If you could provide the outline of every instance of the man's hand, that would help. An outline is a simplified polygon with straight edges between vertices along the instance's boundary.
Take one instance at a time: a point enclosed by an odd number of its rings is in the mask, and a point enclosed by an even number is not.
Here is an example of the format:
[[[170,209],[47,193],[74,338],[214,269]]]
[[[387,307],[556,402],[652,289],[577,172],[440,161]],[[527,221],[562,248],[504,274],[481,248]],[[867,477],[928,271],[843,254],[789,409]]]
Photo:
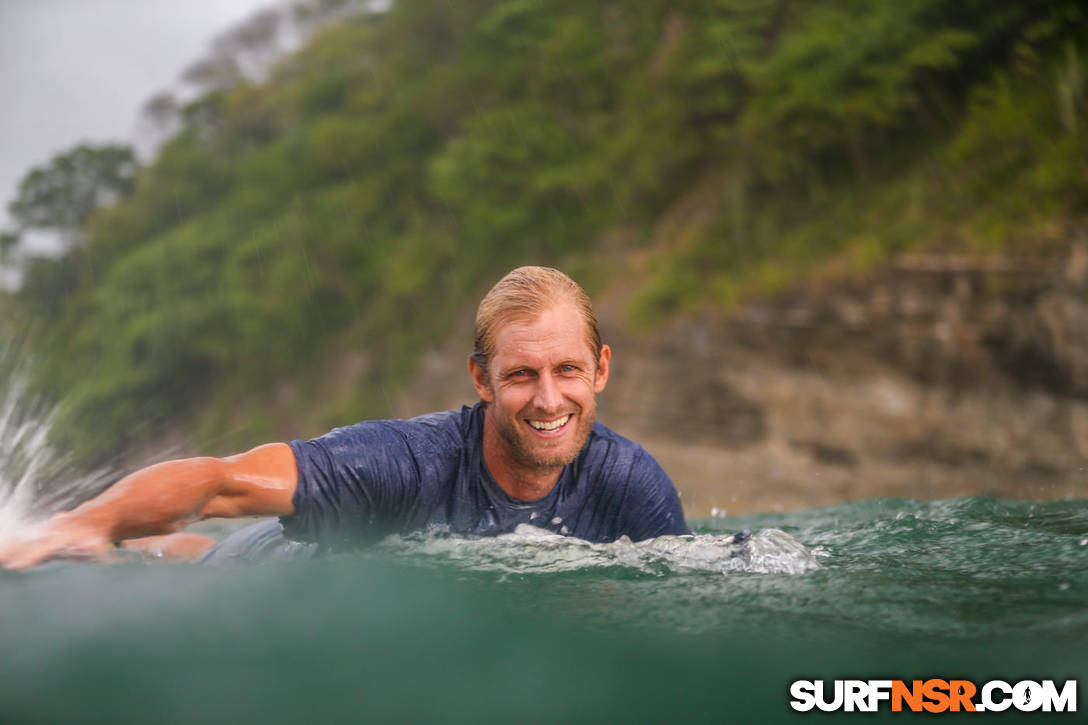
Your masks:
[[[0,568],[21,570],[30,568],[50,559],[59,558],[98,561],[117,561],[113,544],[106,533],[73,517],[68,513],[61,513],[44,523],[30,528],[9,539],[0,542]]]

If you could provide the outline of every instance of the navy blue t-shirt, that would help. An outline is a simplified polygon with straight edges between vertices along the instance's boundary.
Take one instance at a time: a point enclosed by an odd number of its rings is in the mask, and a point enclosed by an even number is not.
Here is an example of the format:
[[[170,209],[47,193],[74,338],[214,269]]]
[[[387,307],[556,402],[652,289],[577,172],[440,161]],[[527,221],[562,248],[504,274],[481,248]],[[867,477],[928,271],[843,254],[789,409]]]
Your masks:
[[[293,500],[296,514],[282,519],[285,534],[290,539],[317,543],[331,549],[363,537],[441,527],[458,534],[493,535],[509,532],[524,523],[593,542],[610,542],[625,535],[636,541],[668,534],[689,534],[675,487],[656,461],[641,447],[596,422],[578,458],[564,468],[553,490],[537,501],[523,501],[512,498],[493,480],[482,459],[484,405],[431,414],[408,420],[369,421],[334,430],[315,440],[289,442],[298,462],[298,487]]]
[[[293,499],[295,514],[281,518],[282,535],[274,521],[237,532],[211,551],[205,560],[244,558],[280,550],[284,534],[289,541],[316,544],[320,550],[338,550],[393,533],[405,533],[433,527],[454,533],[487,536],[510,532],[522,523],[593,542],[610,542],[625,535],[635,541],[666,535],[689,534],[675,488],[665,472],[644,448],[596,422],[582,450],[573,462],[564,467],[554,488],[540,500],[522,501],[510,497],[491,477],[482,458],[484,405],[480,405],[403,420],[368,421],[336,429],[314,440],[289,442],[298,464],[298,486]]]

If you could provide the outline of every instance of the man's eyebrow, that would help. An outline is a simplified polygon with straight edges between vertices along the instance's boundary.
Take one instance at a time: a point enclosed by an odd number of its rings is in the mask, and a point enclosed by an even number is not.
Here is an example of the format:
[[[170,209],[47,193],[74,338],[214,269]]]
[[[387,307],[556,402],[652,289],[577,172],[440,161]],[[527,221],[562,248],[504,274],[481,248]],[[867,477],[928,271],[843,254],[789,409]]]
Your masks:
[[[535,369],[532,365],[525,363],[515,364],[500,368],[499,372],[500,376],[505,376],[521,370],[531,370]]]
[[[537,369],[540,365],[526,361],[519,363],[515,363],[499,368],[497,373],[501,376],[506,376],[521,370],[527,370],[532,371]],[[592,359],[581,359],[576,357],[572,357],[553,363],[549,363],[548,366],[560,367],[568,365],[578,367],[585,367],[593,364]]]

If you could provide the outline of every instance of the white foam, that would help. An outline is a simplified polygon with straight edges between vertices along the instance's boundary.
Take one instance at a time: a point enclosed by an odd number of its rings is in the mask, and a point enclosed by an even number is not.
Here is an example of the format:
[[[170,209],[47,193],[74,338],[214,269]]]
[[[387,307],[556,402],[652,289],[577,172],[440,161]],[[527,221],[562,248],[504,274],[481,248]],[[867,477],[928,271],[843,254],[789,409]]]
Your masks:
[[[379,545],[379,549],[407,555],[423,562],[443,565],[453,564],[467,569],[515,574],[568,572],[619,567],[657,575],[699,573],[730,574],[735,572],[798,574],[820,568],[816,551],[812,551],[785,532],[775,529],[763,529],[749,538],[726,535],[665,536],[635,543],[625,536],[612,543],[597,544],[558,534],[523,523],[514,532],[494,537],[468,537],[436,531],[387,538]]]

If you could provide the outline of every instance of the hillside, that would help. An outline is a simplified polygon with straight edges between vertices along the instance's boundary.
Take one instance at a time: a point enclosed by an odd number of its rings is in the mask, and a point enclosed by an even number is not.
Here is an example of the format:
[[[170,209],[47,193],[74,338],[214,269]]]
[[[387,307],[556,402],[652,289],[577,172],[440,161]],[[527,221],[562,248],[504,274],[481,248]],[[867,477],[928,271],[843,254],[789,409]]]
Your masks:
[[[597,4],[417,0],[346,18],[322,30],[259,83],[231,78],[177,113],[178,129],[151,164],[131,169],[115,154],[73,154],[62,181],[93,179],[88,209],[73,217],[36,219],[43,199],[25,198],[22,219],[69,228],[72,243],[63,258],[34,260],[14,301],[20,326],[34,329],[38,387],[64,405],[57,439],[89,464],[183,438],[183,448],[228,451],[270,438],[317,434],[330,426],[457,399],[467,317],[480,293],[506,269],[525,262],[562,266],[599,298],[607,328],[626,360],[601,410],[620,419],[696,491],[712,490],[715,477],[750,480],[753,491],[778,480],[783,506],[825,501],[788,493],[790,485],[836,498],[864,496],[857,481],[874,480],[910,495],[1013,490],[1032,477],[1059,481],[1044,494],[1061,496],[1084,454],[1083,275],[1077,278],[1088,198],[1084,69],[1088,30],[1079,2],[894,2],[710,0]],[[1028,432],[1000,421],[1026,414]]]

